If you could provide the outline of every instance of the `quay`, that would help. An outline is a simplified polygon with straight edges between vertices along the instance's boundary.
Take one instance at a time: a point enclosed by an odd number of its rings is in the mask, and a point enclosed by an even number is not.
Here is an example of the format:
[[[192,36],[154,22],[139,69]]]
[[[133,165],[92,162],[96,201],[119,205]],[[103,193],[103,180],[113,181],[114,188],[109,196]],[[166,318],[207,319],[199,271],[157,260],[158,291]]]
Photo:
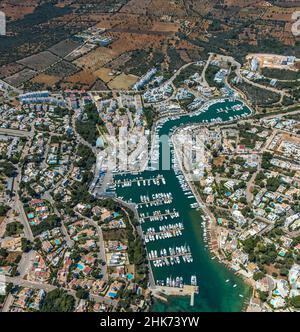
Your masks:
[[[194,294],[198,294],[199,293],[199,289],[198,286],[186,285],[185,285],[181,288],[177,287],[163,286],[156,286],[151,288],[152,293],[154,296],[158,294],[158,295],[173,296],[194,296]]]

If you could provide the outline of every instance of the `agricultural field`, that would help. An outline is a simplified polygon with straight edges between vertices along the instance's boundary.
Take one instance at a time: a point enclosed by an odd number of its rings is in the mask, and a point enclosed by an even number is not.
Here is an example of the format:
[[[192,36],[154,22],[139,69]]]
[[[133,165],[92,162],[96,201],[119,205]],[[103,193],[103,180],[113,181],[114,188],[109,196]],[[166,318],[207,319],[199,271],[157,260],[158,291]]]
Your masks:
[[[72,87],[76,86],[78,87],[87,89],[91,87],[95,84],[97,78],[92,72],[83,70],[75,74],[65,78],[62,83],[64,87]]]
[[[123,73],[122,74],[118,76],[108,83],[108,87],[111,89],[122,90],[127,90],[131,87],[137,82],[138,78],[137,76],[131,75],[127,75]]]
[[[19,63],[29,68],[34,70],[39,71],[43,70],[50,66],[59,61],[59,57],[58,57],[51,53],[47,51],[45,51],[31,56],[18,61],[18,63]]]
[[[47,87],[55,85],[56,83],[60,81],[60,77],[56,76],[53,76],[45,74],[42,73],[35,77],[31,80],[32,83],[36,83],[38,84],[45,85]]]
[[[11,63],[13,64],[10,64],[0,67],[0,78],[7,77],[12,75],[24,69],[24,66],[20,64],[15,63]]]
[[[75,65],[84,69],[92,71],[96,71],[109,62],[117,55],[116,51],[106,48],[98,48],[78,59],[74,61]]]
[[[104,67],[100,69],[95,72],[95,74],[98,78],[107,83],[108,82],[112,80],[114,76],[112,73],[110,68],[104,68]]]
[[[18,87],[22,85],[24,83],[28,81],[34,77],[37,73],[37,72],[30,69],[25,69],[15,74],[5,78],[5,81],[13,86]]]
[[[74,74],[79,71],[80,71],[80,68],[77,67],[73,64],[64,60],[61,61],[48,68],[45,72],[46,74],[51,75],[57,76],[62,78],[63,77],[70,76]]]
[[[12,20],[19,20],[23,18],[27,15],[33,13],[38,6],[40,2],[41,1],[35,0],[25,0],[16,4],[17,3],[13,3],[10,1],[1,1],[0,8],[0,10],[5,10],[6,15]]]
[[[291,13],[296,10],[297,3],[290,1],[288,6],[284,6],[282,1],[256,2],[245,0],[219,2],[215,0],[198,1],[194,0],[178,1],[146,0],[125,0],[93,2],[88,6],[83,1],[55,1],[46,3],[33,0],[26,0],[14,6],[8,1],[1,2],[0,9],[5,6],[9,19],[8,34],[14,37],[6,38],[0,37],[0,64],[7,64],[0,69],[0,77],[14,85],[19,86],[30,80],[35,83],[44,84],[56,82],[56,86],[74,84],[85,87],[94,85],[105,86],[129,86],[135,79],[132,75],[140,77],[152,67],[157,66],[164,71],[172,73],[186,63],[207,58],[209,52],[238,56],[237,60],[242,63],[246,54],[257,52],[285,54],[300,56],[299,40],[290,33],[291,25]],[[89,40],[84,42],[74,36],[92,27],[106,30],[102,36],[112,38],[112,43],[106,47],[101,47]],[[110,75],[111,71],[120,72],[125,75],[115,77],[121,73]],[[128,84],[124,84],[124,77],[128,78]],[[289,80],[294,76],[286,75]]]
[[[65,57],[81,45],[81,43],[75,41],[70,39],[66,39],[58,43],[50,48],[49,49],[52,53],[60,57]]]

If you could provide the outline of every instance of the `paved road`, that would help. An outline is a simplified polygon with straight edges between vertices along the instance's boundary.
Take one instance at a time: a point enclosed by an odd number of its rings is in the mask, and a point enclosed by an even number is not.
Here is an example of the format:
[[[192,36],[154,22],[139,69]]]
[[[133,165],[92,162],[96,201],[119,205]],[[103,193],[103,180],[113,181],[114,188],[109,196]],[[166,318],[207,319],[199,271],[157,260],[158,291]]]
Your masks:
[[[24,233],[26,238],[32,242],[34,241],[34,237],[30,226],[28,221],[27,217],[23,208],[23,204],[20,201],[18,193],[17,196],[16,206],[16,210],[18,211],[21,218],[21,221],[24,227]]]
[[[5,89],[14,91],[15,92],[18,94],[24,93],[23,92],[23,91],[19,89],[18,89],[6,82],[0,79],[0,85],[3,85]]]
[[[76,115],[75,111],[72,117],[72,125],[73,131],[76,136],[78,142],[84,145],[89,147],[93,152],[95,155],[95,156],[97,155],[97,151],[96,147],[93,146],[85,140],[77,133],[76,128],[76,119],[77,113]]]
[[[5,279],[7,283],[11,283],[22,287],[26,287],[34,289],[42,289],[47,292],[48,292],[52,291],[60,287],[58,287],[45,283],[34,282],[22,279],[23,278],[17,277],[6,277]],[[114,307],[118,304],[118,300],[112,300],[112,299],[101,296],[95,295],[90,295],[90,298],[94,300],[96,302],[104,303],[110,305]],[[3,306],[2,312],[8,312],[9,308],[13,301],[13,296],[9,295],[6,300],[4,307]],[[74,290],[69,289],[61,287],[61,289],[63,289],[75,297],[76,297],[76,291]]]
[[[0,134],[11,136],[22,137],[29,137],[33,135],[34,134],[30,131],[26,131],[14,129],[6,128],[0,128]]]
[[[51,135],[50,135],[45,145],[45,148],[43,154],[43,160],[40,166],[42,170],[43,169],[48,169],[46,168],[50,165],[47,164],[47,160],[49,152],[51,140],[52,139]]]
[[[37,253],[33,250],[31,250],[31,251],[27,253],[23,253],[21,260],[18,266],[18,271],[20,275],[22,278],[27,274],[29,273],[33,264],[36,254]]]
[[[60,228],[64,237],[68,247],[71,248],[74,246],[74,241],[70,239],[69,233],[68,233],[63,220],[63,216],[61,214],[57,209],[55,206],[55,202],[49,192],[45,192],[42,197],[42,199],[49,201],[53,208],[54,212],[61,220],[61,226]]]
[[[15,196],[15,204],[14,208],[19,214],[22,223],[24,227],[24,231],[25,237],[29,240],[33,242],[34,238],[33,234],[26,215],[21,201],[19,196],[19,192],[21,179],[21,169],[19,165],[17,165],[17,177],[15,178],[13,192],[14,190]],[[31,129],[29,137],[22,151],[22,154],[20,159],[23,160],[28,153],[29,148],[31,145],[34,133],[34,122],[31,126]]]
[[[210,55],[205,65],[201,75],[201,79],[202,83],[205,87],[209,87],[209,85],[206,80],[206,71],[208,67],[209,66],[211,61],[214,56],[215,55],[211,54]]]
[[[261,172],[262,168],[261,165],[262,159],[260,156],[260,158],[256,172],[254,173],[253,174],[250,180],[248,181],[246,191],[246,196],[247,202],[250,206],[252,204],[253,198],[252,188],[253,188],[257,174],[258,174]],[[272,134],[267,140],[264,145],[264,146],[261,151],[260,154],[261,155],[267,150],[267,148],[277,134],[277,130],[274,130]]]
[[[106,281],[108,280],[107,267],[106,255],[104,243],[103,234],[101,227],[98,224],[98,223],[91,219],[80,214],[79,212],[75,211],[76,215],[83,219],[87,221],[94,227],[95,227],[98,234],[99,240],[97,244],[98,244],[100,250],[99,251],[99,256],[98,258],[102,260],[106,264],[103,266],[101,266],[101,271],[104,277],[102,278]]]
[[[9,312],[9,309],[13,303],[14,299],[14,296],[13,298],[12,294],[9,293],[7,297],[6,298],[5,302],[1,311],[4,312]]]
[[[279,102],[276,103],[280,104],[284,96],[289,97],[291,97],[291,95],[284,91],[276,89],[275,87],[268,86],[262,85],[258,83],[254,82],[243,76],[242,77],[241,70],[241,64],[234,59],[234,58],[230,56],[220,55],[216,55],[216,59],[221,59],[219,60],[227,61],[231,63],[236,66],[236,68],[235,72],[238,77],[246,83],[261,89],[270,91],[277,94],[281,97]]]

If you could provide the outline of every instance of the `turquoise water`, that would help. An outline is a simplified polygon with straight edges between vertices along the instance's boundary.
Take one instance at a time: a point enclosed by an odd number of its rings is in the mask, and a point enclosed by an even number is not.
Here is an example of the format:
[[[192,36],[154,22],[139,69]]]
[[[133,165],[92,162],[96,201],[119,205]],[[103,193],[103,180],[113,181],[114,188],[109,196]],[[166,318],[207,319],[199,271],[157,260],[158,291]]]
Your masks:
[[[176,312],[185,311],[208,312],[219,312],[242,311],[245,300],[249,295],[251,290],[244,282],[216,260],[213,260],[204,240],[203,235],[201,212],[189,206],[196,202],[195,198],[188,198],[181,189],[178,179],[173,169],[169,170],[145,171],[136,175],[117,175],[114,180],[125,179],[133,179],[138,176],[147,179],[155,177],[159,174],[164,176],[167,185],[138,186],[135,182],[131,187],[116,187],[117,195],[127,201],[140,203],[140,195],[151,195],[155,193],[172,193],[173,199],[172,205],[141,207],[137,211],[151,214],[156,210],[175,209],[180,213],[180,217],[159,222],[155,221],[147,221],[141,225],[143,230],[152,227],[156,229],[161,225],[179,222],[184,223],[184,230],[182,236],[146,243],[147,251],[156,250],[177,246],[186,245],[190,246],[193,258],[193,262],[160,267],[154,267],[152,263],[152,269],[155,280],[164,280],[168,277],[183,277],[184,283],[191,284],[191,275],[196,275],[199,288],[199,294],[195,296],[195,302],[193,307],[190,306],[190,299],[186,297],[169,297],[168,303],[156,302],[151,310],[159,312],[171,311]],[[199,123],[221,117],[222,121],[229,121],[232,116],[250,115],[251,111],[247,106],[240,101],[232,101],[226,100],[214,103],[203,113],[195,115],[184,115],[177,119],[165,122],[158,132],[159,136],[168,135],[176,127],[188,124]],[[233,105],[241,105],[241,110],[232,110]],[[221,108],[229,111],[220,113],[216,111]],[[161,146],[160,148],[160,165],[161,163]]]
[[[77,267],[81,270],[83,270],[84,266],[80,264],[77,264]]]

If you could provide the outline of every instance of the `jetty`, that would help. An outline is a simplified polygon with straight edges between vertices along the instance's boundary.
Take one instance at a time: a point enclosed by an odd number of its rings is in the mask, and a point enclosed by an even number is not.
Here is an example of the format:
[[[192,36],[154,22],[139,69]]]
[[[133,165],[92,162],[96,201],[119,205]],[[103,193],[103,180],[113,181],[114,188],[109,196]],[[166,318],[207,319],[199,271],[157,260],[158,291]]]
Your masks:
[[[186,296],[186,297],[190,296],[190,305],[194,307],[194,300],[195,294],[199,294],[199,290],[198,286],[186,285],[185,284],[182,288],[165,286],[155,286],[151,288],[152,295],[156,298],[164,302],[168,302],[166,295],[167,296]]]
[[[155,294],[160,293],[167,296],[190,296],[193,294],[198,294],[199,290],[198,286],[186,285],[185,284],[182,288],[165,286],[156,286],[152,288],[151,289],[152,293]]]

